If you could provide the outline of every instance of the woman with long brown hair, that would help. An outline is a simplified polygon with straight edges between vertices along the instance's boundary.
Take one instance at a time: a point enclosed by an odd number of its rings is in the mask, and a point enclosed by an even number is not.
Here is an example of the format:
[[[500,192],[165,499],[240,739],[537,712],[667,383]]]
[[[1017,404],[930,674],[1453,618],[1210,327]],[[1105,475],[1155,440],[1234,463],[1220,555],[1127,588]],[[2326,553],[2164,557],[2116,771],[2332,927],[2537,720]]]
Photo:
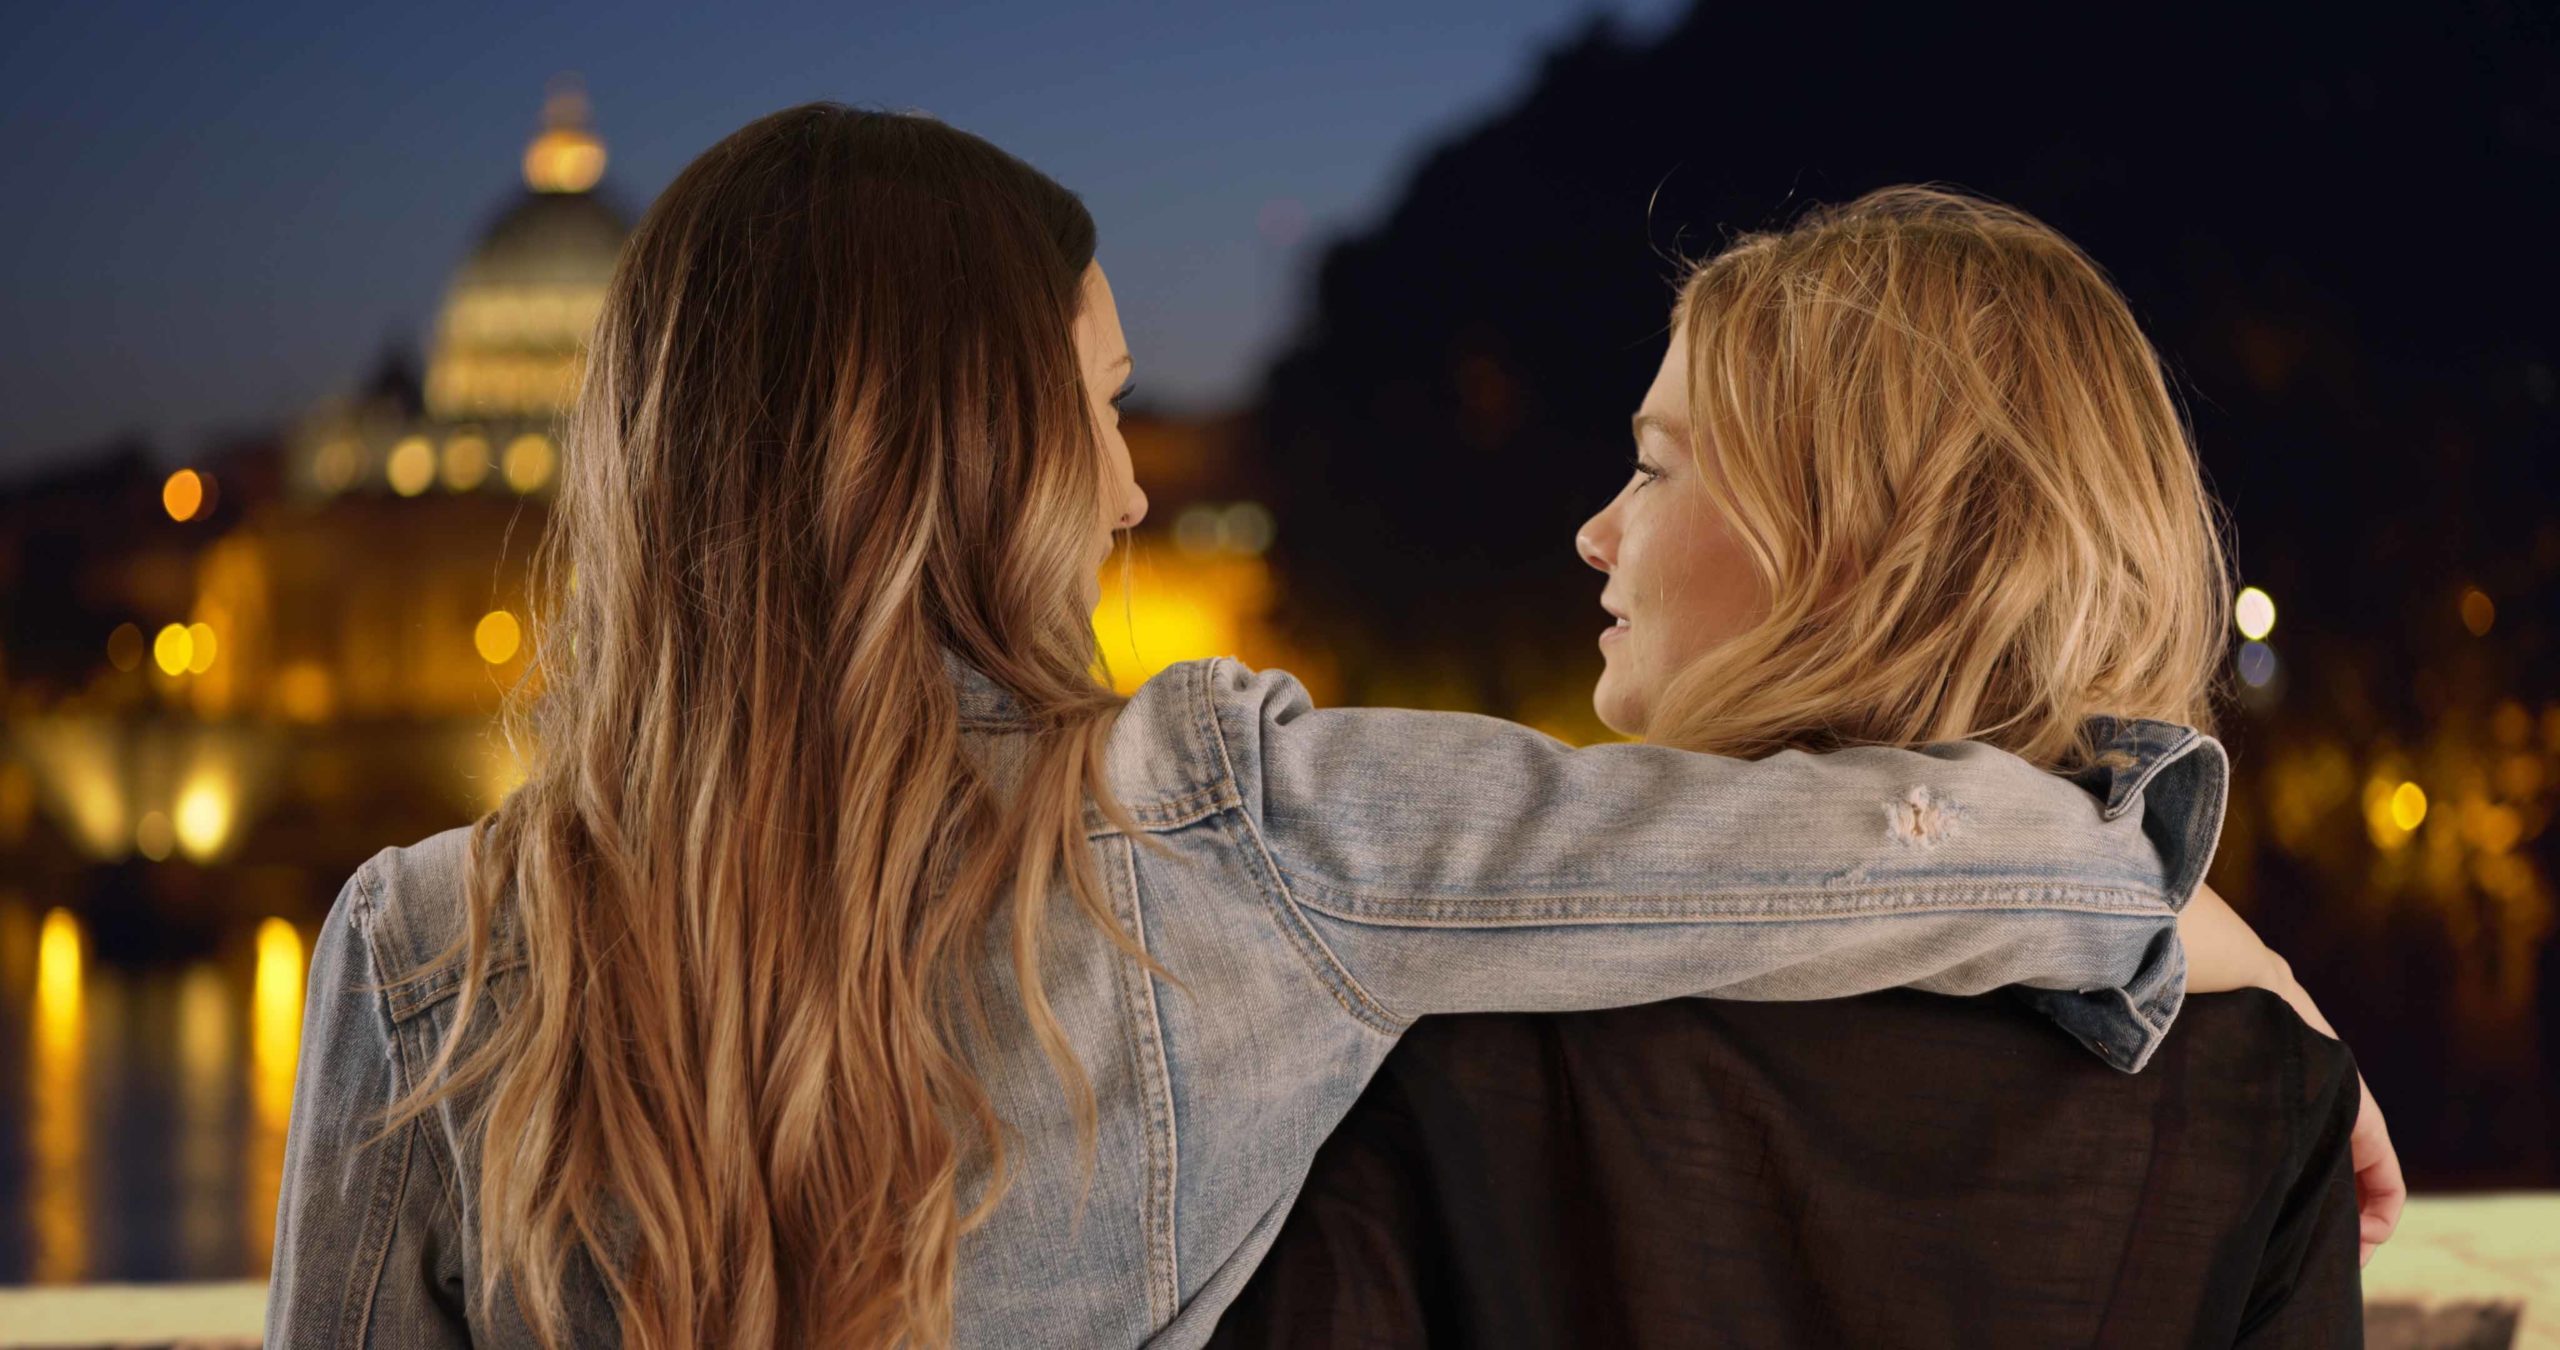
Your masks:
[[[923,118],[809,105],[761,119],[704,153],[663,192],[629,242],[592,343],[541,573],[527,783],[478,823],[377,855],[347,883],[316,948],[267,1331],[283,1345],[1198,1344],[1268,1243],[1314,1149],[1413,1017],[1440,1011],[1608,1006],[1694,993],[1808,999],[1888,986],[2044,985],[2091,1048],[2130,1069],[2156,1044],[2184,986],[2176,924],[2219,829],[2224,761],[2206,737],[2164,739],[2127,798],[2107,805],[2016,757],[1973,744],[1735,760],[1639,745],[1573,750],[1527,729],[1475,716],[1311,708],[1294,680],[1216,660],[1173,667],[1123,701],[1095,676],[1094,580],[1115,536],[1145,514],[1113,408],[1131,364],[1085,210],[1065,190],[985,142]]]

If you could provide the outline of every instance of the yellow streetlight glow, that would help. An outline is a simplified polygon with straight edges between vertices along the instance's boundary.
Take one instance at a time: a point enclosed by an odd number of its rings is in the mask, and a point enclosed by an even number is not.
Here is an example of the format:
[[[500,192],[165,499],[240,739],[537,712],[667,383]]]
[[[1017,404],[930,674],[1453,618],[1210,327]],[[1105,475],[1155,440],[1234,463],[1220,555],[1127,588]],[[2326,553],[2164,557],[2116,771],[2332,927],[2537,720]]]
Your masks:
[[[203,505],[204,485],[198,474],[193,469],[181,469],[171,474],[164,484],[162,495],[164,508],[173,520],[183,522],[193,518]]]
[[[270,917],[261,921],[256,934],[251,1016],[252,1097],[261,1125],[279,1131],[289,1115],[294,1073],[298,1056],[305,983],[305,949],[298,931],[286,920]]]
[[[392,450],[386,462],[386,475],[394,491],[402,496],[415,496],[425,491],[435,477],[437,465],[435,450],[424,437],[413,436],[402,439]]]
[[[215,662],[217,645],[215,631],[207,624],[199,622],[187,625],[188,653],[186,668],[190,674],[204,674]]]
[[[2262,589],[2253,586],[2242,589],[2236,598],[2234,612],[2235,625],[2243,637],[2252,641],[2262,640],[2271,632],[2276,620],[2276,609],[2271,597]]]
[[[26,1148],[30,1184],[24,1204],[35,1258],[30,1272],[36,1281],[75,1281],[87,1275],[89,1194],[86,1165],[91,1134],[87,1109],[81,936],[76,918],[58,907],[43,918],[38,947],[36,993],[29,1060],[33,1089]]]
[[[82,961],[81,938],[76,918],[59,906],[48,911],[42,921],[38,946],[37,971],[37,999],[41,1015],[51,1013],[48,1023],[63,1020],[59,1013],[67,1008],[75,1017],[82,990]]]
[[[484,660],[493,665],[503,664],[515,655],[521,643],[521,628],[512,614],[504,610],[496,610],[485,615],[476,626],[474,634],[475,647]]]
[[[200,778],[184,789],[175,805],[174,833],[177,843],[189,857],[201,861],[208,859],[220,849],[227,835],[232,820],[232,805],[229,794],[220,782]]]
[[[2425,819],[2428,803],[2423,790],[2413,782],[2403,782],[2394,791],[2390,800],[2390,813],[2393,824],[2403,831],[2414,831]]]
[[[172,622],[158,631],[152,646],[153,660],[164,673],[174,676],[186,672],[190,664],[192,640],[189,627]]]

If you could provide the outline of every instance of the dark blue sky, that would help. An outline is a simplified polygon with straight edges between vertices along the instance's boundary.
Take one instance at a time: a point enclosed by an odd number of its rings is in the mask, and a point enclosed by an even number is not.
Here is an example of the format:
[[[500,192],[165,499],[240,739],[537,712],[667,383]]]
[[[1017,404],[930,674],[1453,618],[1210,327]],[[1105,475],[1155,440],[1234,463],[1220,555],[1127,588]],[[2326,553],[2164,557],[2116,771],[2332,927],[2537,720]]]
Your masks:
[[[1601,12],[1649,32],[1680,7],[1672,0],[1333,0],[1304,4],[802,4],[720,9],[644,1],[571,13],[525,6],[176,5],[94,0],[76,5],[14,5],[0,63],[0,217],[0,479],[130,428],[183,455],[216,430],[280,419],[357,377],[395,333],[422,345],[447,273],[510,193],[549,78],[578,71],[611,154],[607,186],[634,213],[695,153],[755,115],[812,97],[924,110],[993,139],[1078,190],[1095,210],[1148,398],[1194,407],[1239,397],[1294,314],[1298,281],[1321,239],[1379,210],[1418,148],[1496,107],[1528,74],[1540,47]],[[1308,226],[1294,244],[1272,236],[1301,210]]]

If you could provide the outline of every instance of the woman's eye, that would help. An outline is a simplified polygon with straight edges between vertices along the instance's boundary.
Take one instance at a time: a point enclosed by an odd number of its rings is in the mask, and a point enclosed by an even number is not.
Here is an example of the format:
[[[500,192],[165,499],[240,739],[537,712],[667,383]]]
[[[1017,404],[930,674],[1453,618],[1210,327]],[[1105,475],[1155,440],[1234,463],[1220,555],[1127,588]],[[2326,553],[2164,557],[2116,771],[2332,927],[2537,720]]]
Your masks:
[[[1639,461],[1633,466],[1637,479],[1634,488],[1639,490],[1661,479],[1662,475],[1661,471],[1647,463]]]
[[[1133,395],[1135,387],[1134,383],[1124,386],[1112,396],[1109,402],[1115,411],[1121,410],[1128,399]]]

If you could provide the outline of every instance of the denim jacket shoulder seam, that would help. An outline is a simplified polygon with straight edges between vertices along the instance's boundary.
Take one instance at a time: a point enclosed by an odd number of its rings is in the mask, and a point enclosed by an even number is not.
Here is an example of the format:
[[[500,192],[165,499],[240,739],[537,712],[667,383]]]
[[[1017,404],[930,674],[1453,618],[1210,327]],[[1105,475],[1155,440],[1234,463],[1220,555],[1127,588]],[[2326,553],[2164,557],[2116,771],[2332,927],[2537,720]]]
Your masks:
[[[417,1078],[410,1061],[410,1050],[402,1045],[402,1039],[416,1025],[414,1022],[395,1029],[392,1045],[396,1079],[404,1094],[415,1089]],[[459,1160],[454,1161],[449,1168],[443,1151],[431,1142],[426,1150],[428,1159],[447,1195],[459,1198]],[[423,1128],[429,1117],[421,1115],[409,1122],[408,1128]]]
[[[1160,1144],[1164,1158],[1161,1169],[1150,1163],[1145,1228],[1149,1231],[1150,1317],[1160,1325],[1180,1309],[1179,1237],[1175,1199],[1179,1184],[1180,1138],[1177,1113],[1171,1099],[1172,1079],[1165,1047],[1165,1034],[1153,973],[1137,962],[1123,957],[1124,979],[1135,986],[1131,1018],[1144,1018],[1143,1034],[1133,1035],[1131,1049],[1143,1075],[1152,1073],[1156,1081],[1142,1094],[1142,1116],[1150,1118],[1150,1153]],[[1135,842],[1123,839],[1120,864],[1128,890],[1131,935],[1142,951],[1149,951],[1144,902],[1135,861]],[[1162,1092],[1160,1137],[1155,1130],[1159,1088]]]
[[[442,953],[423,954],[385,946],[391,939],[379,921],[385,916],[380,904],[389,883],[379,854],[358,869],[355,918],[362,919],[360,933],[378,976],[392,969],[395,957],[401,974],[381,979],[369,990],[382,1000],[386,1017],[395,1026],[406,1024],[459,992],[465,972],[460,958],[421,974],[421,970]],[[511,952],[497,956],[488,973],[493,977],[524,966],[522,954]],[[456,904],[464,903],[459,895],[445,898]]]
[[[452,967],[423,974],[418,973],[426,959],[398,944],[382,922],[387,915],[382,905],[389,883],[384,857],[396,851],[387,848],[367,861],[356,874],[350,920],[365,948],[376,978],[366,989],[380,1000],[386,1021],[395,1028],[449,995],[458,985],[458,968]]]
[[[1287,913],[1274,912],[1289,943],[1347,1014],[1365,1026],[1389,1036],[1400,1036],[1413,1019],[1398,1015],[1366,990],[1308,921],[1288,886],[1286,869],[1280,864],[1261,828],[1245,807],[1212,688],[1214,673],[1227,659],[1221,657],[1198,668],[1199,715],[1204,719],[1228,796],[1235,802],[1230,810],[1265,867],[1271,882],[1266,900],[1275,900]],[[1311,942],[1322,961],[1306,950]]]
[[[1777,893],[1755,890],[1726,897],[1700,897],[1693,894],[1602,894],[1438,897],[1384,896],[1365,893],[1281,867],[1297,905],[1347,922],[1391,926],[1461,926],[1508,927],[1565,924],[1720,922],[1781,922],[1814,919],[1982,910],[2051,910],[2152,919],[2172,918],[2173,912],[2160,895],[2143,889],[2061,884],[1986,884],[1975,879]]]
[[[371,1317],[398,1224],[399,1210],[413,1163],[417,1120],[399,1128],[400,1148],[396,1165],[387,1156],[378,1162],[364,1214],[366,1227],[358,1232],[363,1245],[350,1267],[339,1313],[340,1343],[352,1346],[367,1345],[371,1330]],[[377,857],[360,869],[348,919],[376,978],[382,974],[374,908],[382,886]],[[373,1002],[387,1040],[382,1051],[396,1091],[404,1074],[396,1046],[399,1030],[389,1017],[388,1002],[376,984]],[[388,1137],[360,1143],[360,1148],[379,1148]]]

